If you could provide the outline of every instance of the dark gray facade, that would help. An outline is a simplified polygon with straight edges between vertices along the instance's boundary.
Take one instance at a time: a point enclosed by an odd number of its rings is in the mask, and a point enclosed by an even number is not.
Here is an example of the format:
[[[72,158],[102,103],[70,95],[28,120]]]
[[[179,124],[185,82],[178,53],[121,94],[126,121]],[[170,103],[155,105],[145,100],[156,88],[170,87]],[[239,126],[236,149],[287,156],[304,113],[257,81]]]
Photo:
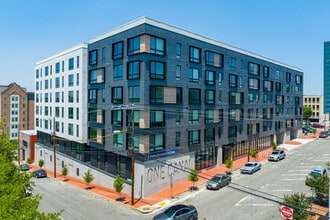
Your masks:
[[[131,136],[134,131],[135,161],[143,167],[148,161],[179,157],[183,155],[193,155],[194,167],[198,170],[221,164],[229,157],[237,158],[248,153],[254,147],[260,150],[271,147],[273,142],[278,144],[297,137],[302,124],[303,73],[299,69],[192,33],[148,18],[142,18],[91,40],[89,47],[89,84],[88,88],[89,104],[89,139],[88,144],[95,153],[91,155],[91,164],[114,174],[119,173],[127,179],[131,177]],[[134,129],[132,129],[132,114],[134,110]],[[125,131],[119,134],[113,134],[119,130]]]

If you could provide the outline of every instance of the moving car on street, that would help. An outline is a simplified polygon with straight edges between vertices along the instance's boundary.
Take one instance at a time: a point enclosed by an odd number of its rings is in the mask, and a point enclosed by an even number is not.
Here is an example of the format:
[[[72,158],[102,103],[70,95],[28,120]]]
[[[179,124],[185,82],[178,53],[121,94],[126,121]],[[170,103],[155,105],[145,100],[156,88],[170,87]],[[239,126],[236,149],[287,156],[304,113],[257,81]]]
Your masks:
[[[284,151],[282,150],[275,150],[269,155],[268,160],[271,161],[277,161],[277,162],[282,159],[285,159],[286,155]]]
[[[198,219],[198,214],[197,210],[194,206],[190,205],[178,204],[168,208],[163,212],[153,217],[153,220],[193,220]]]
[[[207,182],[206,187],[208,189],[217,189],[217,190],[231,183],[231,177],[230,175],[222,174],[217,174],[214,176]]]
[[[240,172],[243,174],[247,173],[248,174],[252,174],[257,171],[261,169],[261,163],[259,162],[247,162],[244,166],[240,168]]]

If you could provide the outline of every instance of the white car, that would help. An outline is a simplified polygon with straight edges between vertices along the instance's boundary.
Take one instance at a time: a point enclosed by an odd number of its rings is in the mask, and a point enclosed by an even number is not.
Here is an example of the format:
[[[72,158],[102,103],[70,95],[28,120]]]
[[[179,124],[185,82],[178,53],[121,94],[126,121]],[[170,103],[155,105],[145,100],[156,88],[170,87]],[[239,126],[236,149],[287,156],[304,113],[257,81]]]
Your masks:
[[[285,159],[286,155],[284,151],[282,150],[275,150],[269,155],[268,160],[271,161],[278,161],[282,159]]]
[[[240,168],[241,173],[253,174],[255,172],[261,169],[261,163],[259,162],[247,162],[244,166]]]

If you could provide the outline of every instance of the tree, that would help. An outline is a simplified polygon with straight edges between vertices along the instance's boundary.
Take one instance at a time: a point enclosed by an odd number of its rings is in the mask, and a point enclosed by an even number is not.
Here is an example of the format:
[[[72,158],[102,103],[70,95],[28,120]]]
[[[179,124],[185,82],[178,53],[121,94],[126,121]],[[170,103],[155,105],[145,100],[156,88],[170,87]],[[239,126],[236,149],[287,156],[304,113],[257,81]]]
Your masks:
[[[233,165],[233,162],[232,157],[228,157],[225,162],[225,166],[228,170],[227,173],[231,173],[230,170]]]
[[[199,179],[198,175],[198,171],[195,169],[193,169],[188,175],[189,182],[190,180],[193,184],[193,187],[192,185],[191,190],[195,190],[196,188],[195,189],[195,184]]]
[[[91,182],[95,179],[93,175],[94,174],[92,174],[90,169],[88,169],[84,174],[83,179],[84,177],[85,184],[86,182],[87,188],[85,189],[90,189],[89,185],[90,185]]]
[[[62,168],[62,174],[64,177],[64,179],[68,174],[68,169],[66,165]],[[66,180],[67,179],[65,179],[65,180]]]
[[[258,149],[257,148],[253,148],[250,152],[250,156],[255,159],[258,157]]]
[[[308,187],[309,185],[313,191],[314,191],[315,195],[316,202],[320,204],[320,205],[324,205],[328,204],[329,196],[329,179],[327,175],[311,175],[307,177],[306,178],[305,183]]]
[[[28,157],[26,161],[28,165],[29,163],[29,166],[32,162],[30,157]]]
[[[38,209],[39,203],[42,197],[39,195],[34,195],[30,193],[33,189],[34,184],[31,181],[31,175],[26,172],[21,172],[17,167],[13,161],[15,160],[15,152],[17,152],[17,146],[14,142],[10,141],[6,133],[2,132],[0,135],[0,205],[0,219],[24,219],[31,220],[60,219],[61,211],[57,213],[51,213],[47,214],[39,211]],[[0,123],[0,127],[2,127],[2,123]]]
[[[291,208],[293,209],[293,220],[304,220],[308,219],[309,214],[306,212],[305,211],[305,210],[310,208],[311,207],[311,203],[306,194],[297,192],[291,195],[284,195],[283,203],[287,205]]]
[[[124,180],[121,176],[120,178],[120,174],[119,176],[118,174],[113,184],[113,186],[116,191],[116,193],[117,191],[119,196],[118,200],[121,200],[121,191],[123,190],[124,186]]]
[[[312,129],[312,132],[314,135],[315,138],[315,134],[317,133],[317,130],[316,129]]]
[[[44,165],[44,160],[40,159],[38,162],[39,167],[42,168]]]
[[[272,149],[275,150],[277,149],[277,146],[276,142],[272,141]]]
[[[312,108],[309,106],[304,106],[303,109],[303,120],[308,121],[306,120],[310,120],[309,119],[312,115]]]

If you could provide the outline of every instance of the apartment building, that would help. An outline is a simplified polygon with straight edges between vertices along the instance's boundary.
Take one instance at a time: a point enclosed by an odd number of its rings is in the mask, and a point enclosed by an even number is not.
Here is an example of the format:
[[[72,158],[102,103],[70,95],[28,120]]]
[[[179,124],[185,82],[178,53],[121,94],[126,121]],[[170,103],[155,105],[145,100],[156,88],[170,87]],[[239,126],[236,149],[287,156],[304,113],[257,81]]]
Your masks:
[[[26,88],[22,87],[15,83],[12,83],[8,85],[0,85],[0,97],[1,103],[0,105],[1,119],[4,124],[2,130],[9,134],[9,139],[11,140],[18,139],[19,135],[19,131],[25,130],[29,130],[34,129],[34,92],[27,92]]]
[[[311,107],[312,111],[312,114],[309,120],[312,122],[321,123],[325,123],[329,121],[329,114],[325,114],[324,111],[324,96],[322,95],[304,95],[303,98],[303,106]]]
[[[88,45],[88,59],[81,63],[85,65],[88,72],[84,79],[88,87],[81,92],[87,97],[86,106],[81,106],[87,118],[86,127],[80,127],[86,131],[87,138],[83,145],[76,146],[73,136],[61,133],[61,128],[56,129],[55,137],[64,138],[54,145],[57,149],[61,149],[59,162],[63,165],[69,162],[77,177],[82,178],[82,171],[92,167],[96,183],[112,187],[113,180],[119,173],[125,180],[124,191],[140,198],[146,197],[167,187],[171,184],[187,179],[187,172],[193,169],[200,170],[222,164],[229,157],[235,159],[247,154],[254,147],[260,150],[271,147],[272,142],[282,143],[298,136],[302,125],[302,104],[303,74],[300,69],[214,40],[146,17],[143,17],[113,30],[91,39]],[[43,100],[36,115],[39,119],[38,126],[38,137],[48,133],[47,140],[50,145],[52,136],[50,125],[46,130],[43,120],[46,106]],[[39,62],[36,68],[39,72],[36,82],[39,87],[39,100],[45,96],[45,88],[40,89],[41,84],[45,84],[46,78],[40,77],[40,70],[45,68]],[[55,115],[55,121],[64,119],[69,124],[68,118]],[[61,57],[55,62],[68,62]],[[67,106],[65,100],[60,106]],[[49,147],[48,158],[52,155]],[[69,74],[63,71],[64,78]],[[78,151],[81,157],[75,157]]]
[[[55,165],[58,171],[65,165],[70,165],[62,155],[67,155],[77,161],[85,162],[82,157],[81,152],[87,142],[87,97],[86,93],[87,89],[87,67],[86,63],[88,54],[87,44],[82,43],[80,44],[42,60],[36,63],[35,68],[35,128],[37,132],[38,141],[35,146],[35,153],[36,163],[42,158],[45,163],[45,167],[53,169]],[[54,166],[53,147],[59,152]],[[77,172],[76,167],[68,166],[69,170],[72,174]]]

